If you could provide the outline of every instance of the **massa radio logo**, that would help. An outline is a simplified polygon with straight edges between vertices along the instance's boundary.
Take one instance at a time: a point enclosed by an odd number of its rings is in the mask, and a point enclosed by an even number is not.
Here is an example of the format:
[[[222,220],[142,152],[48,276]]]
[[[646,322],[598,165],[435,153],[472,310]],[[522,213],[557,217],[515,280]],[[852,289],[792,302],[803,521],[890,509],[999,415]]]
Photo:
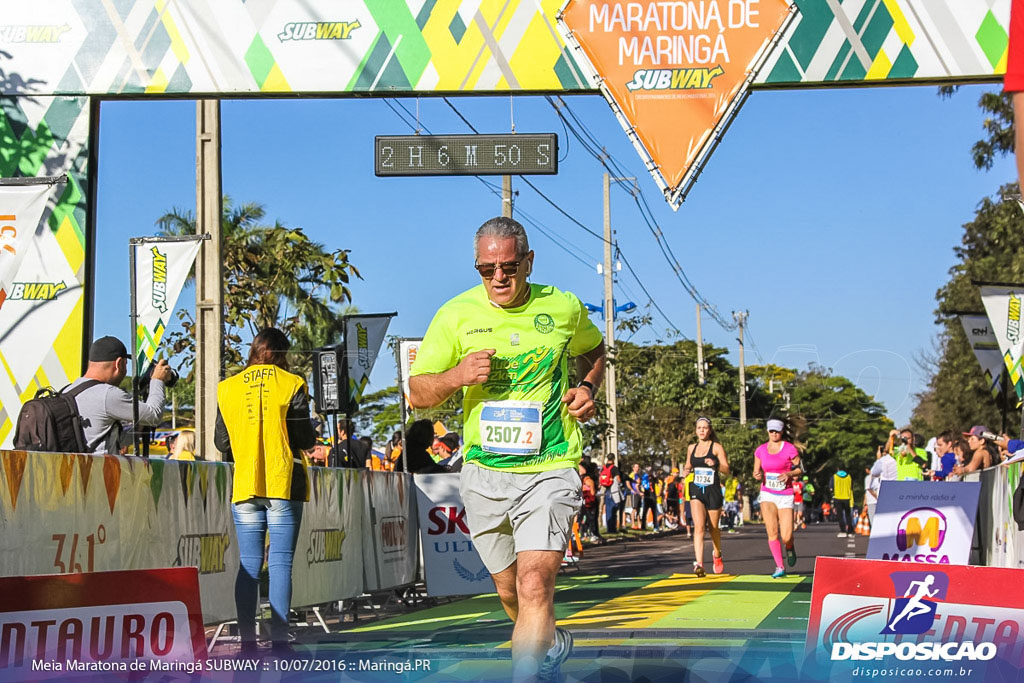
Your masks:
[[[353,21],[325,22],[293,22],[285,24],[282,32],[278,34],[278,38],[281,42],[292,41],[322,41],[347,40],[351,38],[351,33],[362,26],[358,19]]]
[[[948,525],[946,516],[939,510],[928,507],[921,507],[910,510],[901,517],[896,530],[896,547],[898,552],[883,554],[881,559],[919,562],[937,564],[949,564],[949,556],[941,550],[946,537]]]

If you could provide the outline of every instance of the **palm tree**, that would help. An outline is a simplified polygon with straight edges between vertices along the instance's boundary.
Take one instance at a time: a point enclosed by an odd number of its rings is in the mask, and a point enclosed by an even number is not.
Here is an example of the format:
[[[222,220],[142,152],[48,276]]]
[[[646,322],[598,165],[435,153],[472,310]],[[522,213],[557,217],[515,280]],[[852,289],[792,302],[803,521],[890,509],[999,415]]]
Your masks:
[[[339,249],[329,252],[321,244],[311,241],[300,228],[290,228],[277,221],[271,226],[264,225],[265,208],[254,201],[234,206],[226,195],[223,202],[221,245],[224,288],[224,341],[223,362],[225,369],[243,364],[241,349],[243,337],[250,338],[263,328],[272,326],[281,329],[292,341],[294,350],[302,352],[337,341],[342,333],[341,316],[354,312],[348,285],[351,277],[362,277],[348,259],[349,250]],[[194,318],[186,309],[178,312],[184,330],[169,335],[168,339],[185,366],[192,367],[195,354]],[[196,233],[193,212],[176,208],[155,221],[162,235],[172,236]],[[305,375],[311,366],[308,355],[300,354],[291,361],[296,371]]]

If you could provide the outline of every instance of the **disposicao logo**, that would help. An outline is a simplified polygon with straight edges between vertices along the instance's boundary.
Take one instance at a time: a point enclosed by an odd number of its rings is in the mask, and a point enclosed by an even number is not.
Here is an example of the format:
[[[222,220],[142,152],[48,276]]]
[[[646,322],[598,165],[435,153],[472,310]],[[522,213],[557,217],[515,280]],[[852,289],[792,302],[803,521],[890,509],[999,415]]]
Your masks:
[[[919,507],[906,512],[898,522],[896,534],[896,546],[898,551],[891,554],[883,553],[881,560],[909,561],[936,564],[949,564],[949,558],[947,554],[939,552],[943,545],[946,536],[948,525],[946,516],[938,509],[927,507]]]
[[[322,40],[346,40],[350,39],[352,32],[362,25],[358,20],[348,22],[294,22],[286,24],[282,32],[278,34],[278,39],[282,42],[293,40],[299,41]]]
[[[942,572],[895,572],[890,575],[896,597],[880,635],[922,635],[933,629],[938,601],[945,600],[949,586],[949,576]],[[986,661],[995,657],[998,648],[991,642],[976,643],[972,641],[952,642],[918,642],[907,640],[900,642],[845,642],[832,640],[831,660],[880,660],[887,656],[895,656],[898,660],[937,661],[957,661],[961,660]],[[835,621],[849,623],[851,615],[845,614]],[[828,629],[833,632],[838,623],[833,623]],[[872,610],[872,614],[882,611],[880,607]]]

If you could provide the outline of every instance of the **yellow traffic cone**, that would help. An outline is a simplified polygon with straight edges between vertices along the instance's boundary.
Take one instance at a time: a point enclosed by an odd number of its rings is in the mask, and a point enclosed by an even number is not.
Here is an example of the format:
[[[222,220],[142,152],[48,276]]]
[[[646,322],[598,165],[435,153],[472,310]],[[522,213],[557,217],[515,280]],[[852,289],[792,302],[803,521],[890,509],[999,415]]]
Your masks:
[[[861,514],[855,529],[855,534],[869,536],[871,528],[867,511],[865,507]]]

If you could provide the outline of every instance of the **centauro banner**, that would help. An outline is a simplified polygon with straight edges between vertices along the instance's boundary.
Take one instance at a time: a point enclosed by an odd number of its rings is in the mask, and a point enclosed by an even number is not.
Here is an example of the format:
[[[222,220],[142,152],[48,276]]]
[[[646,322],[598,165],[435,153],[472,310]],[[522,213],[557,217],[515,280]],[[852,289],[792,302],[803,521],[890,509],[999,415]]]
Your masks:
[[[165,241],[160,239],[135,241],[132,246],[135,260],[136,312],[135,366],[137,374],[141,376],[152,361],[174,310],[178,297],[188,276],[201,245],[202,237],[196,239]]]
[[[968,341],[982,369],[990,389],[994,395],[998,395],[1000,391],[1000,382],[1004,366],[1003,357],[997,340],[987,316],[983,314],[961,314],[959,318]]]
[[[0,307],[11,293],[12,285],[38,226],[45,207],[51,184],[50,183],[16,186],[8,185],[0,186]]]
[[[674,207],[678,206],[677,192],[692,167],[713,145],[712,133],[750,83],[772,40],[790,13],[788,0],[706,0],[702,2],[678,2],[610,0],[568,0],[559,18],[569,44],[576,45],[593,71],[625,130],[648,163],[648,167]]]
[[[981,298],[995,334],[1004,363],[1009,373],[1010,381],[1016,391],[1018,398],[1024,398],[1024,370],[1022,370],[1022,354],[1024,354],[1024,331],[1021,326],[1022,300],[1024,293],[1024,285],[982,285],[981,290]]]
[[[345,359],[349,390],[350,405],[358,403],[369,381],[369,377],[385,336],[391,319],[396,314],[370,314],[345,317]]]

